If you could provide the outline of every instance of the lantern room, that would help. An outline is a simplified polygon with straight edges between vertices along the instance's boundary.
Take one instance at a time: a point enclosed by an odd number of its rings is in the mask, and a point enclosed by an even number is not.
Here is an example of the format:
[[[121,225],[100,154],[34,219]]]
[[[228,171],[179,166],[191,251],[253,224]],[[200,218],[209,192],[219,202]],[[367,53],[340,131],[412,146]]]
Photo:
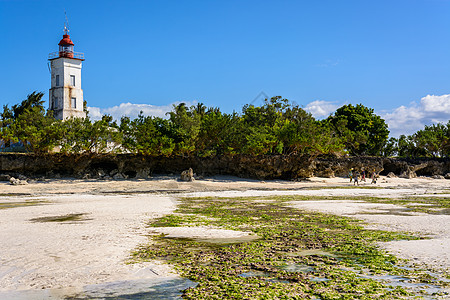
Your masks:
[[[64,32],[63,37],[60,41],[58,45],[59,45],[59,51],[57,52],[50,53],[48,58],[51,60],[58,58],[71,58],[75,59],[84,60],[84,53],[74,52],[74,44],[70,37],[68,29],[66,25],[64,28]]]
[[[68,35],[66,31],[64,35],[63,34],[63,38],[59,43],[59,57],[63,57],[72,58],[74,57],[74,53],[73,48],[74,44],[71,40],[69,34]]]

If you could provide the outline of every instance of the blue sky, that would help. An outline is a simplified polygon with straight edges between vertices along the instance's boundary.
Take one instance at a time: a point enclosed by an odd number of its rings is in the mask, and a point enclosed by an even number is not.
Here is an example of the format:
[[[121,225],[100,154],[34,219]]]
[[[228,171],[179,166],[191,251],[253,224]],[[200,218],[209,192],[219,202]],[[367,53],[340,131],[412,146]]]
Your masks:
[[[450,0],[379,0],[253,1],[247,0],[191,1],[50,1],[0,0],[0,104],[16,104],[34,90],[45,92],[47,100],[50,78],[47,63],[48,53],[56,51],[63,32],[65,9],[69,19],[70,35],[75,44],[75,51],[85,53],[82,75],[82,88],[93,118],[107,112],[117,117],[123,114],[134,116],[141,110],[149,114],[162,115],[175,103],[182,101],[190,103],[201,102],[208,106],[219,106],[224,112],[240,111],[245,103],[261,104],[261,97],[255,100],[261,93],[270,97],[280,95],[302,106],[319,118],[325,117],[344,104],[362,104],[372,108],[388,122],[393,136],[403,133],[409,134],[434,122],[447,122],[450,118]]]

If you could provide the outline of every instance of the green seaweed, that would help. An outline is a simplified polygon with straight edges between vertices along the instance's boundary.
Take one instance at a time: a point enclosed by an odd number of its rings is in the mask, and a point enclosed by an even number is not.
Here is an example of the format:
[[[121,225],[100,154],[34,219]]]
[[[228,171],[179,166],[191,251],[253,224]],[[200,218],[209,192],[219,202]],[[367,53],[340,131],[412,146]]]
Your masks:
[[[390,299],[402,299],[419,296],[424,292],[400,286],[390,286],[388,282],[383,282],[369,277],[376,275],[403,276],[419,283],[429,283],[440,287],[447,284],[435,276],[430,276],[413,269],[403,267],[406,262],[377,248],[376,242],[384,241],[421,239],[420,237],[406,233],[364,229],[360,221],[354,219],[326,214],[301,210],[288,206],[288,202],[295,200],[307,200],[315,197],[280,196],[263,198],[259,197],[225,198],[182,198],[175,214],[152,221],[151,226],[161,227],[209,225],[217,227],[250,232],[257,235],[259,239],[240,243],[228,244],[212,244],[204,241],[168,238],[163,235],[155,235],[151,244],[140,247],[133,253],[134,261],[159,259],[171,263],[180,274],[199,283],[196,287],[189,288],[183,292],[183,298],[188,299]],[[379,199],[357,197],[359,200],[382,201]]]
[[[33,206],[40,205],[47,203],[48,203],[48,201],[38,200],[32,200],[30,201],[23,201],[5,202],[0,202],[0,209],[7,209],[21,207]]]
[[[30,219],[31,222],[70,222],[85,221],[90,219],[85,218],[85,214],[83,213],[78,213],[76,214],[69,214],[57,216],[54,216],[42,217]]]

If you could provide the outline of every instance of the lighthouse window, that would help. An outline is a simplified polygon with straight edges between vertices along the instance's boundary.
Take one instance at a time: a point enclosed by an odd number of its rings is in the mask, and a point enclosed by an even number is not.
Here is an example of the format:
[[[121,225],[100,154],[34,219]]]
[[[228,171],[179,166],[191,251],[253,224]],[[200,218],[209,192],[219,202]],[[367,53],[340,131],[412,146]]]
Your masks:
[[[59,86],[59,75],[56,75],[56,86]]]
[[[75,75],[70,75],[70,78],[71,86],[75,86]]]
[[[76,108],[76,98],[72,97],[74,98],[71,98],[71,106],[72,108]]]
[[[60,46],[60,52],[73,52],[73,46]]]

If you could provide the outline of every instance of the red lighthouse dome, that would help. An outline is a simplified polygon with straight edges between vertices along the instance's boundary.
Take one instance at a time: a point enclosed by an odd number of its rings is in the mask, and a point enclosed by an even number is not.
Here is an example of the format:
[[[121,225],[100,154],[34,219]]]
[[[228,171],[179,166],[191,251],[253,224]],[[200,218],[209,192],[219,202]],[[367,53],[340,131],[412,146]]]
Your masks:
[[[72,45],[72,46],[75,44],[71,41],[70,36],[71,35],[65,34],[64,33],[63,38],[59,43],[58,45],[62,46],[65,45]]]
[[[66,30],[66,34],[63,35],[63,39],[59,42],[59,57],[62,57],[73,58],[73,48],[74,44],[71,40],[69,34],[68,35]]]

